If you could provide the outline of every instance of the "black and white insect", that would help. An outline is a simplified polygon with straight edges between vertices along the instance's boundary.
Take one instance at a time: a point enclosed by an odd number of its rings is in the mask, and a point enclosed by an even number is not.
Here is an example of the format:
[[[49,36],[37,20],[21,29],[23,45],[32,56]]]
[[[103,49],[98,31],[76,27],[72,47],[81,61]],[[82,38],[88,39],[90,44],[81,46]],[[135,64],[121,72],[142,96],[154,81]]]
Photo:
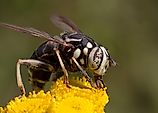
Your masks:
[[[106,72],[109,67],[111,66],[115,66],[116,64],[114,60],[111,57],[107,49],[101,45],[100,45],[88,36],[81,32],[79,28],[69,19],[65,17],[61,16],[53,16],[51,19],[54,24],[65,32],[62,33],[58,36],[52,36],[45,32],[32,28],[26,28],[13,25],[5,23],[0,23],[0,26],[3,27],[11,29],[16,31],[25,33],[33,36],[43,38],[47,40],[39,46],[33,53],[31,57],[27,59],[20,59],[18,60],[16,69],[17,75],[17,83],[20,90],[22,94],[26,94],[25,89],[22,80],[20,70],[20,65],[25,65],[28,67],[29,71],[29,79],[33,87],[33,89],[38,90],[43,89],[45,83],[49,81],[50,77],[53,76],[53,81],[56,81],[59,77],[64,76],[64,81],[69,87],[68,72],[76,72],[81,71],[82,73],[91,84],[92,86],[97,88],[101,88],[105,87],[103,80],[103,76]],[[88,72],[92,72],[94,76],[94,78],[95,84],[89,76]]]

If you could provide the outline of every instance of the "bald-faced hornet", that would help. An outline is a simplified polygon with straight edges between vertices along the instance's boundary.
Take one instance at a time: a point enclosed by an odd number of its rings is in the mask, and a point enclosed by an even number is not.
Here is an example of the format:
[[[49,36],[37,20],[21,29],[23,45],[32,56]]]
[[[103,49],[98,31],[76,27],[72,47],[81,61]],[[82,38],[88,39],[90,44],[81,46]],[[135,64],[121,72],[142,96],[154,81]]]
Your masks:
[[[29,71],[29,81],[30,79],[32,85],[35,90],[43,89],[45,83],[49,81],[51,74],[53,77],[53,81],[56,81],[58,77],[64,76],[64,81],[67,86],[69,86],[68,73],[69,72],[76,72],[81,71],[85,78],[90,82],[92,86],[98,88],[102,88],[104,87],[104,83],[102,79],[102,77],[110,66],[115,66],[116,64],[114,60],[111,57],[107,49],[104,47],[98,44],[92,39],[86,35],[82,32],[80,30],[71,20],[65,17],[59,16],[53,16],[51,19],[54,24],[58,27],[64,31],[64,32],[59,35],[60,36],[52,36],[45,32],[43,32],[33,28],[26,28],[13,25],[5,23],[0,23],[0,26],[3,27],[11,29],[16,31],[25,33],[33,36],[43,38],[47,40],[39,46],[33,53],[31,57],[28,59],[20,59],[18,60],[16,69],[17,75],[17,83],[20,90],[22,94],[25,94],[25,89],[22,80],[20,70],[20,65],[25,65],[28,67]],[[95,84],[92,81],[87,72],[92,72],[94,76]]]

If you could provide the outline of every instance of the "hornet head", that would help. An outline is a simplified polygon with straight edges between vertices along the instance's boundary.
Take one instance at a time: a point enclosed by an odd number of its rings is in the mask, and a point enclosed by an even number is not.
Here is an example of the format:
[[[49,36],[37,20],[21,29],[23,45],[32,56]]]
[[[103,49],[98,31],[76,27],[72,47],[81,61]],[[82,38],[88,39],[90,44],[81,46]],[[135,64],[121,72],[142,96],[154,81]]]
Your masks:
[[[94,47],[90,53],[89,56],[88,61],[89,69],[93,72],[95,81],[96,81],[96,85],[98,86],[98,84],[100,88],[101,86],[100,87],[101,83],[100,85],[101,82],[103,85],[102,77],[107,71],[110,66],[116,66],[116,62],[111,58],[109,53],[107,49],[102,46],[96,46],[98,47]]]

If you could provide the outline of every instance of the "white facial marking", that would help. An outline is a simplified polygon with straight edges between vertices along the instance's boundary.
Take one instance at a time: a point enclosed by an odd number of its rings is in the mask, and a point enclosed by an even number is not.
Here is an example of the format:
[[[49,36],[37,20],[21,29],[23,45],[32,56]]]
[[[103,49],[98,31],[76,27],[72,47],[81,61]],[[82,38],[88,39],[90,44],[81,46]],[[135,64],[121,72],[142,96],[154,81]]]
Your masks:
[[[97,69],[99,64],[100,64],[101,60],[100,56],[101,58],[100,53],[101,55],[101,49],[100,51],[99,47],[94,47],[91,52],[90,51],[88,63],[90,68],[93,69]]]
[[[83,52],[87,57],[88,53],[88,48],[86,46],[83,50]]]
[[[78,58],[80,56],[81,52],[81,51],[78,47],[74,52],[73,56],[76,58]]]
[[[84,58],[80,59],[81,64],[84,64],[84,59],[82,59]]]
[[[98,75],[104,75],[107,70],[107,69],[109,66],[108,56],[106,55],[106,51],[107,52],[105,48],[101,46],[102,47],[94,47],[92,50],[89,55],[89,59],[88,62],[89,66],[94,72],[95,73]],[[107,66],[107,67],[105,70],[105,66]]]
[[[105,48],[101,46],[100,49],[102,49],[103,53],[103,59],[100,66],[98,70],[96,70],[96,74],[97,73],[100,75],[104,75],[107,70],[108,69],[105,69],[106,64],[108,66],[109,66],[108,63],[109,63],[108,58],[108,56],[107,58],[105,51],[106,53],[106,49]]]
[[[91,43],[89,42],[88,41],[87,46],[88,48],[92,48],[93,47]]]

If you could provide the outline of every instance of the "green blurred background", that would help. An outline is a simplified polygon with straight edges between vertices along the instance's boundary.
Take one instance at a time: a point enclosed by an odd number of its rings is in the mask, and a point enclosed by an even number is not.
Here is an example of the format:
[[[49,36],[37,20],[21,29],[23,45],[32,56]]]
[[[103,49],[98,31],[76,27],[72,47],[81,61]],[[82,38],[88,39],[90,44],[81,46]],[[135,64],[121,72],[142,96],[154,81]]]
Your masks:
[[[110,102],[106,108],[106,113],[157,113],[158,111],[158,37],[157,29],[158,31],[158,1],[154,0],[83,0],[15,0],[0,0],[0,21],[22,26],[30,26],[56,35],[62,32],[56,28],[49,20],[50,16],[54,14],[58,14],[66,16],[70,18],[88,35],[98,42],[108,47],[114,59],[118,62],[118,67],[110,69],[104,78],[108,87],[108,92],[110,96]],[[20,58],[29,58],[34,50],[41,44],[43,40],[36,38],[31,38],[30,36],[8,30],[0,28],[0,106],[4,106],[8,101],[20,93],[16,85],[15,70],[16,61]],[[27,81],[28,77],[26,67],[23,68],[23,76],[25,84],[29,90],[30,86]]]

